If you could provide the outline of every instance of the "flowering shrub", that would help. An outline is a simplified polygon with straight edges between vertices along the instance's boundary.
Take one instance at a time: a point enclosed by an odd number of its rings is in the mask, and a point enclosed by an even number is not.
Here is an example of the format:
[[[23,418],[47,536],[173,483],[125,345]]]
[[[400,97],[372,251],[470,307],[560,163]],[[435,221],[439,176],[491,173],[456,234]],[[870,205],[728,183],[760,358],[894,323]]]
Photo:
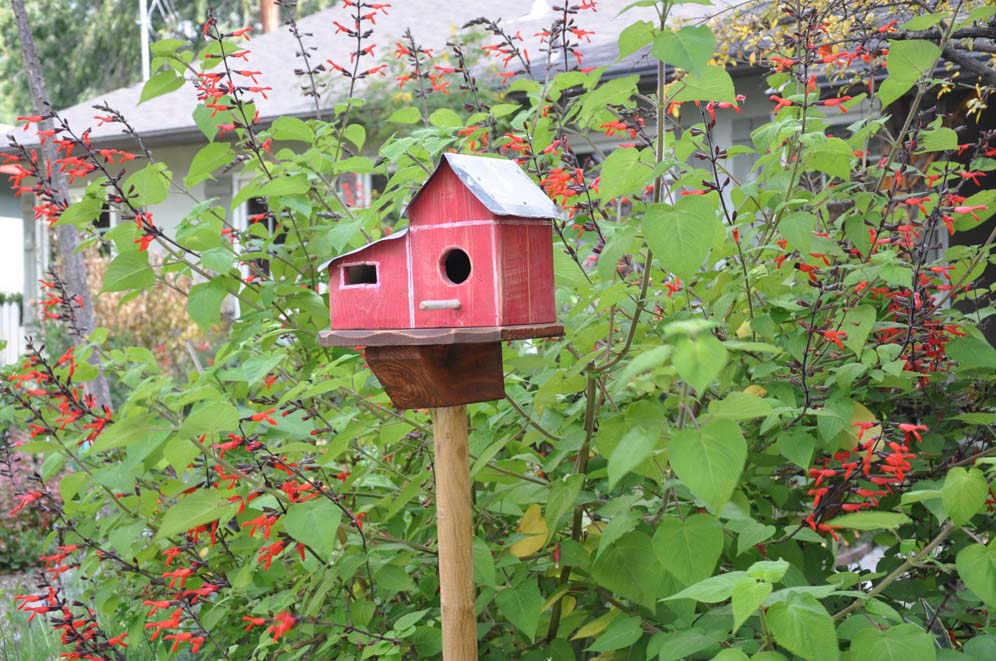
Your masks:
[[[506,348],[508,398],[470,408],[475,520],[474,564],[480,649],[491,658],[839,658],[937,658],[957,647],[980,654],[992,641],[987,609],[996,606],[990,469],[995,446],[996,354],[963,304],[988,305],[992,291],[978,284],[993,243],[945,248],[942,238],[992,221],[994,193],[979,186],[996,165],[991,131],[968,143],[925,108],[937,102],[933,75],[949,34],[890,42],[874,23],[843,41],[827,38],[824,8],[782,6],[793,28],[766,57],[773,115],[743,146],[718,144],[717,126],[741,110],[730,74],[711,62],[716,41],[705,26],[672,27],[664,3],[657,22],[638,21],[619,37],[624,54],[650,44],[659,61],[656,90],[641,90],[636,75],[608,79],[583,61],[584,17],[601,8],[589,0],[563,3],[538,52],[487,18],[473,24],[491,36],[484,49],[507,74],[509,97],[497,105],[473,94],[476,77],[456,54],[439,70],[413,39],[398,44],[396,56],[412,66],[399,81],[422,97],[463,85],[472,95],[466,115],[407,107],[393,121],[424,127],[371,148],[357,125],[353,95],[324,120],[259,122],[251,99],[268,91],[264,72],[252,71],[250,32],[206,23],[207,47],[195,54],[178,42],[160,45],[151,91],[168,89],[192,68],[199,97],[217,125],[185,181],[233,166],[254,178],[237,200],[264,198],[268,208],[246,232],[233,227],[224,208],[202,205],[167,236],[148,207],[164,201],[173,174],[150,153],[104,153],[60,119],[45,137],[61,147],[57,168],[90,183],[84,200],[71,205],[54,194],[49,173],[31,149],[18,149],[14,186],[38,199],[39,222],[89,224],[106,202],[123,218],[102,289],[137,294],[176,275],[190,278],[186,310],[203,329],[216,324],[226,297],[238,299],[240,315],[204,369],[170,377],[147,348],[106,347],[100,334],[60,356],[33,348],[1,388],[9,412],[32,437],[20,449],[74,469],[57,480],[61,504],[45,490],[52,477],[28,476],[18,502],[54,517],[40,590],[17,596],[19,607],[58,628],[71,658],[145,658],[183,651],[227,658],[432,658],[441,652],[428,414],[393,410],[356,351],[321,348],[315,337],[329,323],[320,262],[392,231],[400,210],[443,150],[489,150],[517,160],[565,211],[556,224],[556,294],[566,338]],[[389,4],[346,0],[332,36],[357,43],[351,62],[304,64],[305,79],[330,71],[351,87],[388,71],[373,58],[368,39]],[[822,92],[816,78],[827,59],[858,59],[884,81],[874,89]],[[337,191],[336,180],[356,171],[382,173],[389,182],[371,210],[350,208]],[[94,355],[128,390],[118,402],[100,405],[80,386],[95,375]],[[845,137],[830,134],[826,118],[901,99],[906,111],[856,119]],[[982,24],[994,14],[958,6],[915,19],[926,25]],[[78,301],[56,280],[48,284],[48,314],[72,325]],[[882,551],[876,566],[838,566],[843,550],[868,542]],[[88,578],[86,601],[66,599],[57,577],[72,568]],[[580,148],[597,131],[625,142],[606,156]],[[133,157],[145,165],[127,178],[108,163]],[[733,164],[754,155],[750,177],[735,179]],[[117,110],[101,107],[97,121],[127,124]]]
[[[23,497],[30,484],[32,473],[40,476],[46,471],[41,462],[14,450],[14,440],[9,435],[0,440],[0,512],[4,513],[0,521],[0,574],[32,568],[38,565],[38,557],[44,553],[44,541],[50,529],[52,517],[45,509],[31,506],[34,502]],[[48,474],[49,481],[46,487],[46,497],[57,500],[54,476]]]

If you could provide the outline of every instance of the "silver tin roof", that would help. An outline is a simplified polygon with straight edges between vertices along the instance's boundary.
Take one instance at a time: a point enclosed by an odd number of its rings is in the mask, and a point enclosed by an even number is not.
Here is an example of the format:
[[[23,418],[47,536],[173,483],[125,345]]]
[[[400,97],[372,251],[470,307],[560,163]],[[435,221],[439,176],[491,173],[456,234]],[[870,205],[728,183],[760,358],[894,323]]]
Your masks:
[[[507,159],[446,153],[443,158],[464,185],[487,209],[496,215],[543,219],[553,219],[559,216],[558,208],[515,162]],[[431,175],[428,181],[415,195],[404,210],[403,215],[407,215],[408,211],[431,180]],[[435,172],[443,165],[442,159]]]

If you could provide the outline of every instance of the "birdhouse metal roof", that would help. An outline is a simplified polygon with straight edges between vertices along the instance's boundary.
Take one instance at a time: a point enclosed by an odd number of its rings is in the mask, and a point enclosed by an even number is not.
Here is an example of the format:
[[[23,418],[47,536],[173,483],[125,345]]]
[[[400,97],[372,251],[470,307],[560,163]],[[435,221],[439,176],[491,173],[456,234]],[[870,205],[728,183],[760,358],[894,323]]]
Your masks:
[[[408,228],[406,227],[393,233],[346,253],[341,254],[334,257],[321,264],[318,268],[319,272],[324,270],[334,263],[363,251],[375,245],[402,238],[408,233]]]
[[[406,215],[420,195],[428,186],[445,161],[462,183],[488,210],[498,216],[512,216],[528,218],[549,219],[558,217],[559,211],[556,205],[526,174],[516,162],[503,158],[494,158],[447,153],[425,185],[416,193],[402,214]]]

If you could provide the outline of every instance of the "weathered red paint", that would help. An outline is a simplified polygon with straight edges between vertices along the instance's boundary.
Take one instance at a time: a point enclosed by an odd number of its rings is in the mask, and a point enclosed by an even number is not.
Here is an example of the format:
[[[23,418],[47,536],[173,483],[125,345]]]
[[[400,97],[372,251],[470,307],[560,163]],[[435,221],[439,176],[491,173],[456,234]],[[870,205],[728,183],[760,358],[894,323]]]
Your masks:
[[[332,330],[489,327],[556,322],[553,288],[552,220],[495,215],[488,210],[444,162],[428,181],[409,210],[410,227],[404,235],[374,243],[334,261],[329,268],[331,324]],[[461,249],[470,258],[470,277],[457,284],[447,278],[443,262],[448,250]],[[377,285],[345,285],[345,271],[351,264],[377,264]],[[458,300],[458,309],[421,309],[424,302],[430,307],[450,306]]]

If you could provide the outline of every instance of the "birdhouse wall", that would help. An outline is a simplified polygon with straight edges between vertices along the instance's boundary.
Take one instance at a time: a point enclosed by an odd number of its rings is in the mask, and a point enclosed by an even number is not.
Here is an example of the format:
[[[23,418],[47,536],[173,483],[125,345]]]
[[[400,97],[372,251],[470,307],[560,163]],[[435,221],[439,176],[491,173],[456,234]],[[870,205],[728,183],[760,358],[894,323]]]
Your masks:
[[[443,225],[454,222],[474,220],[494,219],[494,215],[468,190],[449,166],[444,161],[431,179],[421,191],[408,209],[410,226]]]
[[[507,218],[497,224],[499,290],[501,303],[499,324],[504,326],[525,324],[552,323],[556,321],[553,263],[552,226],[549,221]]]
[[[410,230],[414,288],[414,316],[416,328],[467,327],[497,326],[499,317],[497,297],[497,256],[495,239],[497,230],[494,222],[486,220],[463,220],[439,225],[411,225]],[[456,303],[457,309],[440,307]]]
[[[410,282],[406,260],[407,235],[394,240],[378,242],[335,263],[329,269],[331,328],[339,330],[405,328],[413,327],[409,293]],[[362,282],[350,285],[348,280],[370,280],[371,267],[376,271],[376,283]]]

